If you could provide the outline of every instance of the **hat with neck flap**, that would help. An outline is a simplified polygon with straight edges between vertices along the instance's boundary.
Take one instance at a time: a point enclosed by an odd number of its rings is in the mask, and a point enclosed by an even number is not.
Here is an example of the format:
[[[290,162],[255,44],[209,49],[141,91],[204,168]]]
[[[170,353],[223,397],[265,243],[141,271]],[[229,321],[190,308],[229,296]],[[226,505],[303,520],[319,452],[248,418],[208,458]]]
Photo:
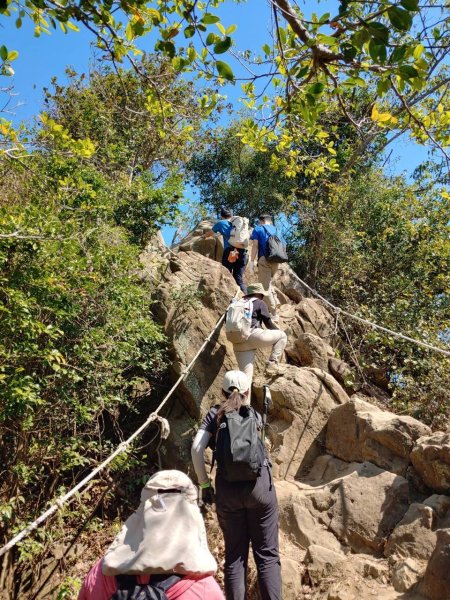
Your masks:
[[[173,573],[196,576],[211,574],[217,570],[217,564],[208,547],[204,522],[197,504],[197,489],[188,476],[178,470],[165,470],[157,473],[148,480],[141,493],[141,500],[138,510],[127,519],[121,531],[107,551],[103,560],[102,570],[104,575]]]

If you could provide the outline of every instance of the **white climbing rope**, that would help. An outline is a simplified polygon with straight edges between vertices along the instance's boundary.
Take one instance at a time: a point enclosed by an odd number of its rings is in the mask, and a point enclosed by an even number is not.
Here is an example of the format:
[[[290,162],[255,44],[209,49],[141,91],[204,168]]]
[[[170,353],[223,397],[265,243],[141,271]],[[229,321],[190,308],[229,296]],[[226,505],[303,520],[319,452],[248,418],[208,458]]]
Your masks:
[[[394,337],[396,337],[423,347],[450,357],[450,351],[444,349],[419,340],[415,339],[372,322],[344,310],[334,305],[306,283],[292,270],[292,273],[299,283],[340,315],[344,315],[354,320],[358,321],[371,327],[382,331]]]
[[[87,483],[91,480],[120,454],[125,451],[136,438],[155,420],[159,420],[165,434],[164,426],[168,423],[158,415],[159,411],[163,408],[178,386],[186,377],[202,352],[209,342],[216,331],[222,323],[225,318],[226,313],[224,313],[217,322],[210,334],[205,338],[204,342],[196,354],[187,367],[182,370],[180,376],[159,405],[149,416],[145,422],[126,440],[122,442],[110,456],[109,456],[74,487],[65,494],[61,496],[43,513],[35,520],[29,524],[0,549],[0,557],[11,549],[31,532],[36,529],[85,487]],[[233,299],[237,297],[239,290]]]

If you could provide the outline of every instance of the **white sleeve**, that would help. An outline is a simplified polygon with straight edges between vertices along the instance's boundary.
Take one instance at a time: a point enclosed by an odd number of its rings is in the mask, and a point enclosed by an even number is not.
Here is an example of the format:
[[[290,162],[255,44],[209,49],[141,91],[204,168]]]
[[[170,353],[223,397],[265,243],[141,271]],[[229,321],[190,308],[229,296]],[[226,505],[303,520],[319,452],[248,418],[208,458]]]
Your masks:
[[[192,444],[191,453],[192,461],[199,485],[209,482],[209,478],[207,474],[204,457],[204,452],[208,444],[212,434],[203,429],[199,429]]]

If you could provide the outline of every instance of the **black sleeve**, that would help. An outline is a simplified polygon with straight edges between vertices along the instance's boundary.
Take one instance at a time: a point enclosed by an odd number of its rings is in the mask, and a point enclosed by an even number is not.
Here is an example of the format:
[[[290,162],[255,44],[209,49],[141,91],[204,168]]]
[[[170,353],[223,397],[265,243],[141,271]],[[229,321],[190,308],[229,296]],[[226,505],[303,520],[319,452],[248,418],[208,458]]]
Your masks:
[[[260,305],[259,307],[262,320],[264,324],[267,329],[275,330],[279,328],[271,321],[270,314],[267,305],[264,301],[260,300]]]
[[[217,420],[216,416],[218,411],[217,407],[212,407],[203,420],[199,428],[209,432],[213,436],[215,436],[217,429]]]

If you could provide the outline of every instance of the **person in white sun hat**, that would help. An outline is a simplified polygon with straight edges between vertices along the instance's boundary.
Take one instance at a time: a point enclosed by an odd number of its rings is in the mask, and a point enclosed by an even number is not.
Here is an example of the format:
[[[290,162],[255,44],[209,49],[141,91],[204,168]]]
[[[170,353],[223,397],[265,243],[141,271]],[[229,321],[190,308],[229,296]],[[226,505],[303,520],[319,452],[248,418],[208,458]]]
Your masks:
[[[208,548],[205,527],[197,501],[198,495],[197,488],[186,474],[176,470],[165,470],[157,473],[148,480],[141,493],[141,502],[137,511],[129,517],[103,558],[99,560],[88,573],[78,596],[79,600],[226,600],[213,575],[218,567]]]
[[[192,445],[192,458],[204,504],[212,504],[215,500],[218,519],[225,540],[225,590],[227,600],[244,600],[246,593],[246,576],[250,541],[258,573],[258,580],[262,600],[281,600],[281,573],[278,542],[278,507],[276,493],[271,474],[271,465],[260,436],[263,426],[262,417],[249,404],[249,381],[244,372],[233,370],[226,373],[223,380],[221,402],[212,408],[203,420]],[[217,470],[215,481],[215,494],[206,470],[204,452],[208,445],[213,448]]]

